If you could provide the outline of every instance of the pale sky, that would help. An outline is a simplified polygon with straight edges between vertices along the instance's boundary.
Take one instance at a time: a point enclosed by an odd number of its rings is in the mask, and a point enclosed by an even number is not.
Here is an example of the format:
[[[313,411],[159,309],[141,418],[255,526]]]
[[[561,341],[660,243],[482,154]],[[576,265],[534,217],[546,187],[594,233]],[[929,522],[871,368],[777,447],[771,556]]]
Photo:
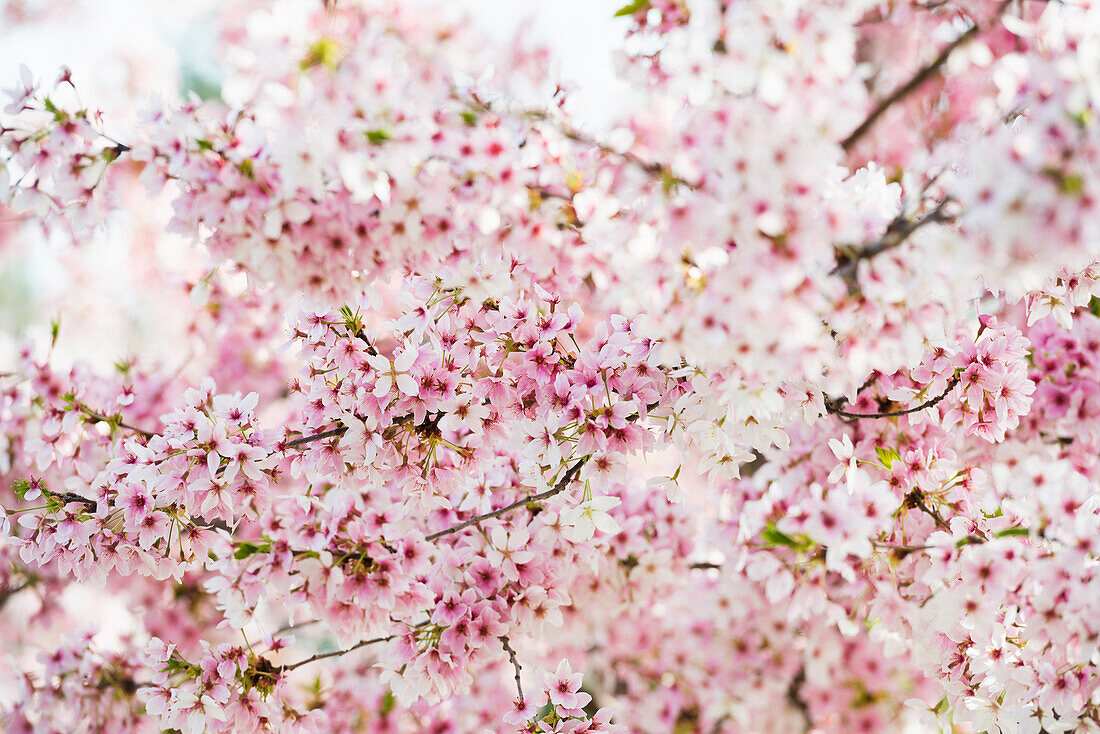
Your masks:
[[[180,62],[201,72],[209,55],[209,34],[202,18],[217,4],[215,0],[189,0],[183,3],[161,0],[77,0],[72,13],[60,22],[55,20],[30,28],[0,29],[0,87],[10,88],[18,77],[19,64],[26,63],[39,78],[52,79],[63,63],[71,67],[79,88],[86,90],[86,104],[93,104],[98,90],[116,87],[128,71],[112,60],[120,55],[137,56],[147,76],[136,83],[146,90],[164,89],[167,80],[178,80]],[[547,41],[559,59],[559,76],[573,83],[575,99],[586,121],[602,122],[624,90],[616,80],[611,59],[612,49],[621,47],[626,20],[612,17],[624,0],[555,0],[551,3],[532,0],[450,0],[446,5],[464,7],[487,33],[503,41],[522,20],[532,16],[536,34]],[[176,50],[176,55],[162,53],[166,45]],[[33,9],[36,0],[19,0]],[[406,0],[425,4],[432,0]],[[10,0],[0,0],[0,7]]]

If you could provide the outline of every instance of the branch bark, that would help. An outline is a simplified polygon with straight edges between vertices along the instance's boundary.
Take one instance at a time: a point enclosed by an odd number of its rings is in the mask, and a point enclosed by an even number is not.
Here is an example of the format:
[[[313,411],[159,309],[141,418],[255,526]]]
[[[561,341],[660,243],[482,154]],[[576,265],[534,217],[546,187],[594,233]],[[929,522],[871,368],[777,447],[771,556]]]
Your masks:
[[[845,152],[850,152],[857,142],[866,135],[886,111],[894,105],[903,100],[922,86],[935,75],[948,60],[954,51],[974,38],[983,26],[999,18],[1012,0],[1005,0],[999,7],[996,14],[986,21],[973,23],[957,38],[941,50],[937,56],[877,104],[859,126],[854,130],[840,143]]]
[[[557,495],[569,486],[589,457],[584,457],[571,466],[553,488],[540,493],[523,498],[504,507],[472,518],[449,528],[430,534],[424,538],[428,541],[433,541],[445,536],[459,531],[488,519],[494,518],[533,502],[541,501]]]
[[[893,220],[879,239],[858,248],[841,247],[837,249],[837,265],[830,274],[840,276],[848,286],[850,295],[858,292],[858,266],[861,261],[869,260],[882,253],[900,246],[916,231],[929,224],[953,221],[954,217],[946,213],[945,208],[951,200],[945,199],[923,215],[910,218],[901,214]]]
[[[933,407],[942,401],[956,386],[959,382],[959,376],[955,375],[949,381],[944,391],[939,395],[916,406],[900,410],[876,413],[852,413],[842,409],[839,402],[826,397],[825,403],[826,411],[844,418],[853,419],[873,419],[898,417],[918,412]]]
[[[514,676],[516,685],[519,703],[522,707],[525,703],[521,682],[521,668],[515,652],[511,646],[509,639],[505,634],[499,637],[501,641],[504,649],[507,653],[510,661],[513,666],[515,674]]]
[[[337,657],[372,644],[389,641],[395,638],[395,634],[390,636],[374,638],[362,641],[348,648],[329,652],[316,654],[300,661],[290,664],[284,665],[279,668],[279,672],[287,672],[298,668],[313,662],[333,657]]]

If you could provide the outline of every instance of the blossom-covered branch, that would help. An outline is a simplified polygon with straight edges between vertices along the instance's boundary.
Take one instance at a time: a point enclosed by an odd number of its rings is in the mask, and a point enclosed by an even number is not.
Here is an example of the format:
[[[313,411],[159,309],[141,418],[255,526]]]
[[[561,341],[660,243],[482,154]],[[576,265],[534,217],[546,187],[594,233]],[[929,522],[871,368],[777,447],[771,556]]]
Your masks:
[[[215,81],[150,34],[86,87],[82,71],[22,71],[0,116],[0,315],[22,338],[0,341],[0,729],[15,731],[400,733],[485,731],[512,734],[963,731],[1092,732],[1100,726],[1096,620],[1100,614],[1100,138],[1096,54],[1100,12],[1086,3],[645,0],[625,3],[614,16],[625,37],[614,76],[634,94],[577,93],[554,75],[554,53],[526,35],[498,44],[452,13],[388,2],[268,3],[239,0],[204,15]],[[0,7],[0,35],[70,23],[72,2]],[[602,96],[614,103],[599,115],[584,104]]]

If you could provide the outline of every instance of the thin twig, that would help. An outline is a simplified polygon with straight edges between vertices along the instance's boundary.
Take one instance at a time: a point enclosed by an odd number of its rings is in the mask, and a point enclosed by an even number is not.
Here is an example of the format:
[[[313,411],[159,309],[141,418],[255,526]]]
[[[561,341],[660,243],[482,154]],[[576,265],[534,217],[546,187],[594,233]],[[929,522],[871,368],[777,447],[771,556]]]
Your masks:
[[[346,432],[347,426],[341,426],[327,431],[298,438],[288,442],[285,445],[286,448],[294,448],[316,441],[336,436],[339,436]]]
[[[912,553],[931,549],[934,546],[924,545],[916,545],[896,544],[879,541],[871,540],[872,546],[878,549],[891,552],[900,560],[904,558]]]
[[[937,396],[919,405],[906,409],[876,413],[851,413],[840,408],[838,401],[826,398],[825,405],[827,412],[844,418],[855,419],[871,419],[897,417],[915,413],[933,407],[945,399],[959,382],[959,376],[955,375],[949,381],[944,391]]]
[[[533,109],[519,110],[520,116],[536,121],[552,123],[566,139],[594,147],[606,155],[615,156],[636,166],[650,175],[659,175],[666,178],[669,182],[692,189],[698,188],[701,184],[688,181],[674,174],[668,164],[650,161],[629,150],[621,151],[616,149],[543,110]],[[478,109],[487,112],[494,112],[493,106],[474,93],[467,97]],[[456,96],[464,96],[463,92],[456,90]]]
[[[810,713],[809,707],[802,696],[802,688],[806,682],[805,667],[801,667],[791,681],[787,690],[787,698],[792,707],[796,709],[802,717],[804,724],[804,731],[809,732],[813,726],[813,720]]]
[[[290,624],[285,625],[276,630],[275,634],[279,634],[290,631],[300,629],[320,623],[321,619],[314,619],[298,623]]]
[[[974,22],[957,38],[949,44],[930,62],[919,70],[907,81],[898,87],[884,99],[878,103],[860,125],[841,142],[841,147],[848,153],[890,107],[909,96],[935,75],[947,61],[953,52],[976,36],[982,23]],[[1000,6],[995,16],[989,19],[989,23],[999,17],[1007,7],[1011,0],[1005,0]]]
[[[953,217],[945,213],[945,208],[950,200],[946,198],[924,215],[911,218],[900,215],[893,220],[879,239],[858,248],[843,247],[837,248],[837,266],[829,273],[843,279],[848,286],[850,294],[858,292],[858,265],[861,261],[869,260],[882,253],[900,246],[915,232],[928,224],[953,221]]]
[[[521,667],[517,659],[516,653],[510,645],[509,639],[505,634],[499,637],[504,649],[508,654],[510,660],[515,672],[515,680],[520,706],[524,705],[525,701],[521,683]]]
[[[301,437],[287,442],[281,445],[283,451],[287,448],[295,448],[312,442],[342,435],[347,431],[347,425],[342,425],[325,431]],[[413,419],[413,415],[405,415],[393,419],[391,427],[403,425],[410,423]],[[437,424],[439,420],[443,417],[443,413],[438,413],[432,421]]]
[[[925,502],[924,497],[918,490],[915,490],[907,496],[907,504],[918,509],[932,518],[940,529],[950,532],[950,527],[938,510],[932,508]]]
[[[488,519],[494,518],[526,505],[532,502],[538,502],[553,497],[566,489],[589,458],[586,456],[572,465],[554,487],[541,493],[528,496],[499,509],[469,519],[459,524],[426,536],[424,540],[431,541],[458,532],[470,526]]]
[[[717,719],[710,730],[710,734],[718,734],[731,717],[731,716],[728,712]]]
[[[9,589],[0,590],[0,609],[4,606],[10,598],[34,585],[35,581],[36,580],[28,578],[20,584]]]
[[[91,512],[95,512],[98,507],[98,502],[73,492],[66,492],[53,495],[64,501],[65,504],[74,503],[81,503],[88,507]]]
[[[397,635],[390,635],[390,636],[374,638],[362,641],[346,649],[341,649],[324,653],[316,654],[310,657],[294,663],[281,666],[278,670],[281,672],[288,672],[310,663],[328,658],[340,656],[369,645],[392,640]]]
[[[132,431],[147,438],[151,438],[158,435],[154,432],[136,427],[119,420],[116,422],[111,418],[101,413],[90,408],[86,405],[82,403],[78,403],[80,410],[89,418],[95,421],[113,424],[121,428]]]

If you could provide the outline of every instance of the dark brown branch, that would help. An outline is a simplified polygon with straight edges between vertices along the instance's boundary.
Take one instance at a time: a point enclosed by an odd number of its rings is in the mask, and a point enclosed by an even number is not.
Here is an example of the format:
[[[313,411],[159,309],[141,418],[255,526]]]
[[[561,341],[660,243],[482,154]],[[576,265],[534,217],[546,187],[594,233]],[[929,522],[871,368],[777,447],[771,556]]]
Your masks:
[[[554,487],[543,492],[523,498],[504,507],[472,518],[459,524],[441,531],[426,536],[425,540],[432,541],[488,519],[494,518],[533,502],[538,502],[553,497],[566,489],[586,462],[589,460],[590,456],[586,456],[580,459],[569,468]],[[640,419],[642,413],[636,413],[626,418],[629,423]],[[646,405],[646,411],[653,411],[659,404],[655,402]]]
[[[347,426],[341,426],[330,430],[302,437],[295,439],[284,444],[285,448],[295,448],[316,441],[341,435],[346,432]]]
[[[459,524],[426,536],[424,540],[431,541],[459,531],[488,519],[494,518],[526,505],[532,502],[538,502],[553,497],[566,489],[589,458],[585,457],[579,460],[570,467],[554,487],[541,493],[528,496],[499,509],[469,519]]]
[[[366,646],[382,642],[386,642],[396,638],[400,635],[395,634],[387,636],[374,638],[362,641],[348,648],[332,651],[325,653],[319,653],[297,662],[280,666],[275,669],[279,672],[285,672],[293,670],[310,663],[328,658],[337,657],[349,653]],[[411,625],[410,629],[419,629],[425,627],[429,624],[429,620],[428,620]]]
[[[545,122],[553,122],[564,137],[572,141],[586,144],[598,149],[605,154],[617,156],[637,166],[647,173],[655,175],[672,175],[668,166],[660,163],[645,160],[631,151],[618,151],[560,120],[555,119],[547,113],[537,110],[529,110],[523,114],[528,118]],[[688,182],[674,177],[676,182],[692,187]]]
[[[877,549],[891,552],[899,561],[913,553],[931,549],[933,546],[920,545],[895,544],[872,540],[871,543]]]
[[[857,248],[841,247],[837,249],[837,264],[830,274],[840,276],[849,287],[849,293],[858,292],[858,266],[861,261],[869,260],[882,253],[900,246],[915,232],[928,224],[953,221],[953,217],[944,212],[949,200],[945,199],[924,215],[911,218],[900,215],[893,220],[878,240]]]
[[[499,638],[502,643],[504,650],[508,653],[509,659],[514,669],[515,675],[514,675],[519,702],[522,707],[525,701],[521,683],[521,668],[516,656],[515,652],[511,646],[507,636],[500,636]]]
[[[4,606],[10,598],[34,585],[36,579],[28,578],[16,586],[6,589],[0,589],[0,609]]]
[[[937,396],[916,406],[900,410],[876,413],[852,413],[844,410],[840,407],[841,403],[826,397],[825,404],[827,412],[847,419],[872,419],[898,417],[918,412],[933,407],[945,399],[959,382],[959,376],[955,375],[949,381],[944,391]]]
[[[925,501],[924,496],[918,490],[914,490],[906,497],[906,504],[917,509],[933,518],[938,528],[950,532],[950,527],[938,510],[931,507]]]
[[[790,683],[787,690],[787,698],[792,707],[796,709],[802,717],[804,724],[804,731],[808,732],[813,728],[813,722],[809,708],[802,696],[802,688],[806,680],[804,666],[798,670],[798,671]]]
[[[362,641],[346,649],[342,649],[329,652],[316,654],[300,661],[291,664],[283,665],[277,669],[281,672],[287,672],[293,670],[310,663],[329,658],[340,656],[369,645],[389,641],[395,638],[395,634],[390,636],[374,638]]]
[[[347,430],[347,425],[342,425],[335,428],[325,431],[305,436],[280,444],[281,448],[277,447],[276,451],[290,448],[295,448],[312,442],[343,435]],[[411,415],[406,415],[393,419],[391,427],[403,425],[410,423],[413,419]],[[423,426],[438,424],[439,420],[443,417],[443,413],[439,413],[432,419],[426,420]]]
[[[67,504],[72,503],[77,503],[84,504],[91,512],[95,512],[98,507],[98,502],[75,493],[71,492],[66,492],[53,495]]]
[[[710,730],[710,734],[718,734],[731,717],[731,714],[726,713],[716,720]]]
[[[919,70],[907,81],[902,84],[876,105],[860,125],[842,141],[841,146],[848,153],[860,139],[866,135],[884,113],[891,107],[907,97],[921,87],[936,74],[947,61],[953,52],[976,36],[982,23],[974,22],[962,34],[948,45],[931,61]],[[1006,0],[1000,6],[996,14],[990,21],[999,17],[1012,0]]]
[[[766,456],[753,448],[753,459],[740,465],[739,470],[741,478],[747,479],[751,477],[767,463]]]
[[[90,512],[96,512],[98,508],[98,502],[73,492],[67,492],[63,493],[51,493],[53,497],[63,501],[63,504],[76,503],[85,505]],[[229,526],[222,521],[210,522],[201,517],[186,518],[188,523],[196,528],[203,529],[215,529],[230,530]]]

